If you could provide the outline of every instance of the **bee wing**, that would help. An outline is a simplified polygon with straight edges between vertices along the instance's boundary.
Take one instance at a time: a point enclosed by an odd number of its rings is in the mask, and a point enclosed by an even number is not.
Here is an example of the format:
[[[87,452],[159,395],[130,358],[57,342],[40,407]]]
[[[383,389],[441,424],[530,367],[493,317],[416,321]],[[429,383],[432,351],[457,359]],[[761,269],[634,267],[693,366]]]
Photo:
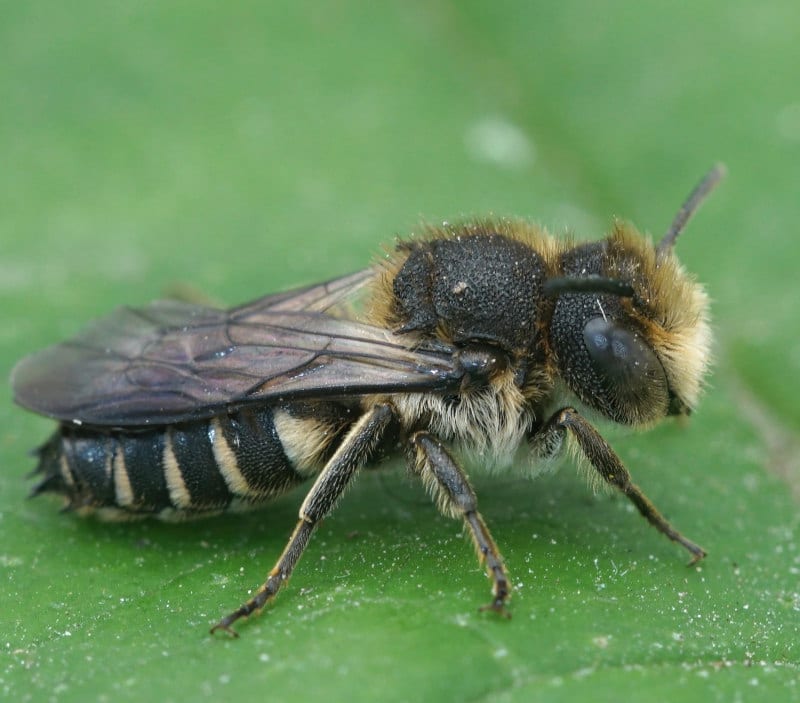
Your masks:
[[[157,301],[141,309],[123,308],[96,322],[74,338],[23,359],[13,371],[11,381],[17,403],[34,411],[62,421],[98,426],[139,427],[207,418],[230,408],[264,402],[432,389],[443,390],[457,387],[462,375],[455,367],[450,350],[411,350],[402,338],[383,329],[331,316],[317,308],[327,308],[364,282],[366,272],[331,282],[265,298],[227,311],[174,301]]]
[[[321,312],[328,310],[338,303],[351,297],[374,278],[375,273],[373,269],[367,268],[355,273],[330,280],[326,282],[281,293],[266,296],[232,309],[231,313],[254,314],[267,309],[289,311],[297,311],[304,310]]]

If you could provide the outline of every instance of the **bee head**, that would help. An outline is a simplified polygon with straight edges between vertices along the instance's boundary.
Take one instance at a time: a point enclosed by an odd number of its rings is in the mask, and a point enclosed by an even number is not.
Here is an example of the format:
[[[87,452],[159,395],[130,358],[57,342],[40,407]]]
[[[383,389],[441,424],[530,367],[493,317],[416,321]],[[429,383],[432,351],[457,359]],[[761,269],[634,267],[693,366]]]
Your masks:
[[[708,299],[703,287],[686,272],[673,252],[674,242],[692,214],[725,172],[716,166],[689,197],[662,241],[657,246],[627,223],[617,221],[606,240],[574,247],[562,254],[560,264],[564,277],[547,282],[544,293],[557,297],[551,325],[551,343],[561,375],[574,393],[584,402],[617,422],[635,425],[651,423],[667,415],[689,414],[697,404],[710,360],[711,333],[709,323]]]

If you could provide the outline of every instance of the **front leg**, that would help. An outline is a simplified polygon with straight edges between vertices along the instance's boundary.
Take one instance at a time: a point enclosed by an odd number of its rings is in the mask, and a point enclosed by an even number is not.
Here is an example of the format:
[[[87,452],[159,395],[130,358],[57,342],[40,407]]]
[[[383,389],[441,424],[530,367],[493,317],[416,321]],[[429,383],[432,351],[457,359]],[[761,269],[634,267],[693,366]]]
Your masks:
[[[706,556],[706,551],[677,531],[633,482],[628,471],[610,446],[590,423],[573,408],[569,407],[557,411],[531,439],[532,450],[544,458],[549,458],[560,451],[567,430],[572,434],[585,457],[603,479],[626,495],[648,521],[671,540],[681,545],[689,551],[692,556],[689,565],[693,565]]]
[[[413,455],[411,459],[412,470],[419,475],[436,500],[438,508],[443,515],[454,518],[462,517],[469,530],[479,558],[493,583],[493,601],[481,610],[492,610],[510,618],[504,606],[510,595],[511,588],[502,559],[487,527],[477,508],[477,498],[464,472],[456,463],[439,440],[426,431],[418,431],[410,439]]]

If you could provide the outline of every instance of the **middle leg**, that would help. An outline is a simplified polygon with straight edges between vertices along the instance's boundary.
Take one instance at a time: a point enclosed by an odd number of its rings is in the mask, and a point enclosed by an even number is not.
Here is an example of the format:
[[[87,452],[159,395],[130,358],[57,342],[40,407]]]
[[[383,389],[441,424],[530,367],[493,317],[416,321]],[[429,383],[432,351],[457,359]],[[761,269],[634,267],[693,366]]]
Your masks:
[[[413,451],[412,468],[422,479],[435,498],[440,512],[446,516],[454,518],[462,517],[469,531],[479,558],[493,584],[492,591],[493,597],[492,602],[480,610],[492,610],[510,618],[504,605],[510,596],[511,586],[503,562],[496,545],[482,517],[477,509],[477,498],[465,474],[443,446],[441,442],[428,432],[421,431],[415,433],[410,440]]]

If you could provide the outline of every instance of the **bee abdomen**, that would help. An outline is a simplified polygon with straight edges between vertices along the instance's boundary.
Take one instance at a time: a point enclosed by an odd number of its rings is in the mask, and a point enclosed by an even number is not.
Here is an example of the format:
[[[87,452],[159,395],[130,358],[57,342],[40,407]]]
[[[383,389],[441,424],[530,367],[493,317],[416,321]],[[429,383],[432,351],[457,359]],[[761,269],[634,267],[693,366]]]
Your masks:
[[[68,507],[83,513],[96,513],[110,519],[151,515],[164,519],[171,519],[219,512],[233,508],[254,507],[287,490],[306,478],[296,471],[286,454],[275,426],[272,409],[262,408],[255,411],[241,411],[203,421],[167,426],[145,431],[101,431],[64,425],[38,450],[39,462],[36,472],[44,476],[32,493],[54,492],[66,495]]]

